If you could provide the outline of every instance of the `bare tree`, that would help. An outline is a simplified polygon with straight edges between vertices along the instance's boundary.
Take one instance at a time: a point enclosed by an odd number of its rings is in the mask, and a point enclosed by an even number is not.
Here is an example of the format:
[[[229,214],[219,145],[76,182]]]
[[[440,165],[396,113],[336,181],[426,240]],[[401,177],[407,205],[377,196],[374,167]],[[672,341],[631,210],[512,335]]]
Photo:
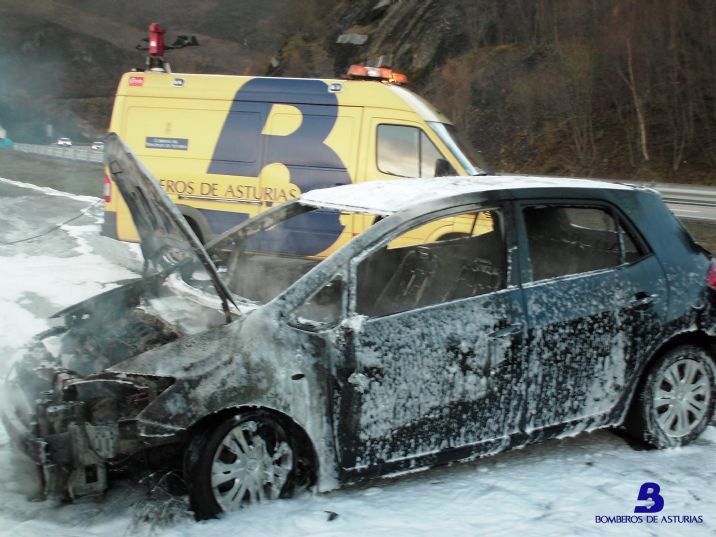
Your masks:
[[[638,89],[635,74],[634,76],[633,56],[631,42],[631,38],[626,38],[627,64],[627,71],[626,76],[620,68],[619,73],[629,88],[632,98],[637,119],[641,153],[643,160],[648,162],[650,159],[648,147],[648,142],[646,124],[643,101]]]

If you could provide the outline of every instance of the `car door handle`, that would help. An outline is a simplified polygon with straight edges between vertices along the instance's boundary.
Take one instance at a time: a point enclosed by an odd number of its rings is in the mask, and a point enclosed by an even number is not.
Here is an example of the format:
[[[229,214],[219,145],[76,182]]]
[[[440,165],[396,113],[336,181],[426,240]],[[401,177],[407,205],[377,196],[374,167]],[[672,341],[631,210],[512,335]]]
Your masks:
[[[356,391],[363,394],[370,385],[370,380],[367,376],[362,373],[354,372],[348,377],[347,382],[353,386]]]
[[[518,334],[522,331],[523,327],[523,323],[515,323],[505,327],[501,329],[496,330],[488,334],[488,337],[494,339],[502,338]]]
[[[360,385],[366,383],[368,380],[366,376],[364,374],[356,372],[354,372],[348,377],[347,382],[354,385]]]
[[[641,292],[636,294],[634,298],[627,304],[630,309],[644,309],[650,306],[656,302],[659,298],[657,294],[649,294],[645,292]]]

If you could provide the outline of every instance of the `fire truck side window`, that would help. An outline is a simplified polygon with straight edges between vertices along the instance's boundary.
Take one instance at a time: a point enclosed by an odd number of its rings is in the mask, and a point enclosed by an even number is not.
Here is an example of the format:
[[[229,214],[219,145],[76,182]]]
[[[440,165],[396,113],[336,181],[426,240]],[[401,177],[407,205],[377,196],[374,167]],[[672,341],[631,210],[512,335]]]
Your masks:
[[[377,139],[377,166],[380,171],[387,174],[405,177],[421,177],[430,178],[439,175],[448,175],[452,169],[445,159],[423,131],[415,127],[383,124],[378,126]]]
[[[389,125],[379,125],[377,140],[377,164],[380,171],[387,174],[406,177],[419,177],[419,129],[412,127]]]

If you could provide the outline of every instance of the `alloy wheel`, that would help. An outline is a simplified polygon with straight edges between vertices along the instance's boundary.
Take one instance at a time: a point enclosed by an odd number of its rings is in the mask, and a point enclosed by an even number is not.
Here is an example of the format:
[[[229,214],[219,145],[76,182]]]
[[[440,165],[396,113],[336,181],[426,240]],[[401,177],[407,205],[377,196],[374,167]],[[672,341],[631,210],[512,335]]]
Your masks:
[[[653,393],[653,408],[655,412],[656,421],[666,435],[676,438],[685,437],[700,426],[710,406],[711,390],[709,377],[703,364],[693,359],[685,358],[675,362],[663,371],[656,383],[656,388]]]
[[[211,469],[211,488],[215,499],[224,512],[236,510],[249,503],[255,503],[279,498],[293,467],[293,450],[280,432],[266,424],[260,424],[255,421],[247,421],[237,425],[227,433],[217,448],[213,458]]]

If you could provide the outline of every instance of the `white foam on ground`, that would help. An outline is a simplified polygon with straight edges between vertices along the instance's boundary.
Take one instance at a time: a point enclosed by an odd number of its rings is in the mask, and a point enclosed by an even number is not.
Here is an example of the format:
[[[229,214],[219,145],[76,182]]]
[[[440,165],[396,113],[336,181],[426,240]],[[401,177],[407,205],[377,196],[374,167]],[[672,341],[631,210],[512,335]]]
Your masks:
[[[0,182],[18,187],[36,191],[51,196],[60,196],[90,203],[94,203],[98,201],[98,198],[91,196],[73,194],[61,191],[48,187],[44,187],[28,183],[0,177]]]
[[[0,332],[0,349],[18,348],[32,336],[48,326],[46,318],[37,316],[37,298],[44,302],[43,312],[47,315],[112,287],[117,280],[134,278],[137,274],[108,260],[106,256],[95,253],[87,238],[95,238],[99,233],[102,216],[101,210],[97,205],[98,199],[90,196],[79,196],[36,185],[0,178],[0,182],[20,188],[34,191],[47,196],[62,197],[86,204],[79,219],[32,241],[30,248],[26,242],[15,245],[0,245],[0,310],[3,320],[3,328]],[[56,222],[37,222],[38,215],[27,215],[20,213],[23,203],[8,204],[0,221],[33,220],[27,231],[28,236],[51,229]],[[63,233],[73,239],[71,251],[57,251],[63,243],[58,235]],[[137,246],[114,241],[114,248],[126,255],[126,251],[137,252]],[[0,373],[4,369],[0,363]],[[36,226],[36,231],[29,231]]]

